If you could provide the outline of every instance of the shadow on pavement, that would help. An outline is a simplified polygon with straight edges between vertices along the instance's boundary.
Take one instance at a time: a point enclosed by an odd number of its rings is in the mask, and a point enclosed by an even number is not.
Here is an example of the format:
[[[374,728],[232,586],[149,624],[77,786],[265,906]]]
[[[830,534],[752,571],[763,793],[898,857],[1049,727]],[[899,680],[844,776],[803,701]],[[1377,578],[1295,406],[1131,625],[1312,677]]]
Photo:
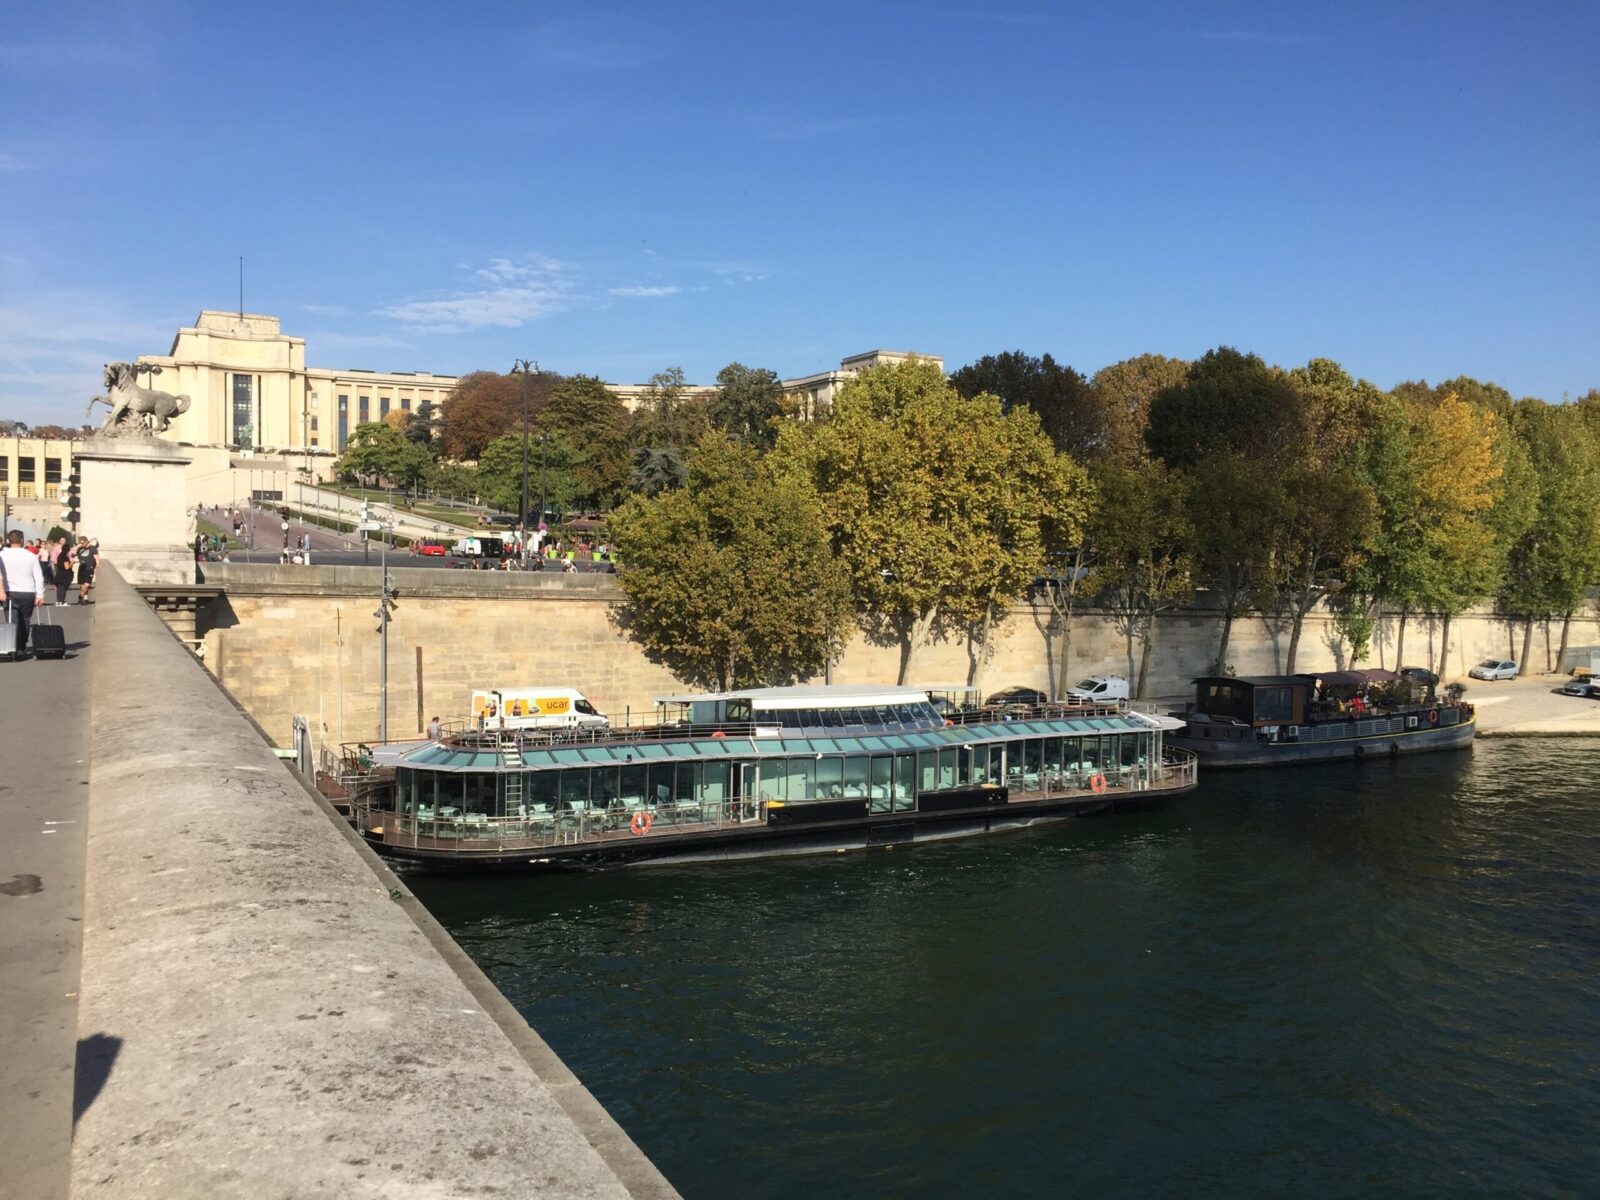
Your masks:
[[[108,1080],[123,1043],[123,1039],[105,1034],[96,1034],[78,1040],[74,1085],[73,1126],[92,1105]]]

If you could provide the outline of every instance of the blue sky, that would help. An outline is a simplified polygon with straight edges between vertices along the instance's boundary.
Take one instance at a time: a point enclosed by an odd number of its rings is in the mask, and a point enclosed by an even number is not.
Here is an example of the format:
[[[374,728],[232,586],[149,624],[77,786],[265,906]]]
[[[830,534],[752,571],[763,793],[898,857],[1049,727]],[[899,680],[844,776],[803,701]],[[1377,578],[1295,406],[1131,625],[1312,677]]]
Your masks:
[[[1004,349],[1050,352],[1086,372],[1141,351],[1189,357],[1228,343],[1288,366],[1325,355],[1381,385],[1467,373],[1553,400],[1600,386],[1600,3],[1081,4],[985,3],[355,4],[204,5],[155,2],[15,4],[0,32],[0,417],[75,420],[107,360],[162,351],[201,308],[235,306],[237,256],[246,258],[246,308],[280,316],[317,366],[458,373],[533,357],[551,369],[633,383],[674,364],[702,383],[732,359],[798,376],[875,346],[943,354],[949,368]]]

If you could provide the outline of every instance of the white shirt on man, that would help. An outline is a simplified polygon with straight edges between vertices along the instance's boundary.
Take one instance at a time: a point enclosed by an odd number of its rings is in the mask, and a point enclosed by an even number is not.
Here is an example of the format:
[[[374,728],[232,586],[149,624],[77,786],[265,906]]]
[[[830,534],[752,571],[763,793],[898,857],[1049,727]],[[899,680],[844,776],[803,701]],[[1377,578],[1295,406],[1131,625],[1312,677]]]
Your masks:
[[[19,601],[31,591],[38,600],[44,597],[43,576],[38,557],[23,546],[6,545],[0,552],[0,574],[4,579],[4,585],[8,599]]]

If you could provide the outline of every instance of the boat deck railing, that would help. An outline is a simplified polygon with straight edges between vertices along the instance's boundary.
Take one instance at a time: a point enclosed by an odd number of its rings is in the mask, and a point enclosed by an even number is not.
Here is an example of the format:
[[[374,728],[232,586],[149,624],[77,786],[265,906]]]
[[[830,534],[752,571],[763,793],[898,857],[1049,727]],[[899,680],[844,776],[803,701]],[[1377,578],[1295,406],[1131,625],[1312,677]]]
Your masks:
[[[848,801],[866,801],[869,817],[915,811],[915,799],[895,790],[878,786],[781,801],[759,798],[655,801],[621,799],[607,806],[522,804],[515,815],[495,816],[448,807],[399,812],[374,806],[372,790],[363,791],[355,802],[358,825],[367,836],[386,845],[458,853],[536,850],[765,826],[772,809]],[[1168,749],[1160,764],[1097,768],[1086,766],[1036,774],[1020,772],[1007,779],[1011,812],[1035,803],[1079,795],[1086,803],[1135,792],[1182,790],[1196,783],[1197,757],[1187,751]]]
[[[780,736],[797,737],[852,737],[881,735],[946,727],[1050,719],[1066,719],[1116,715],[1127,710],[1119,703],[1067,701],[1033,705],[984,706],[946,712],[938,721],[903,726],[853,725],[838,727],[808,727],[802,729],[771,722],[726,722],[699,724],[677,721],[648,721],[622,726],[555,728],[516,727],[505,725],[503,717],[482,721],[453,721],[441,724],[441,741],[468,749],[496,750],[512,746],[524,749],[621,744],[718,737],[741,738]],[[371,749],[376,743],[363,743]]]

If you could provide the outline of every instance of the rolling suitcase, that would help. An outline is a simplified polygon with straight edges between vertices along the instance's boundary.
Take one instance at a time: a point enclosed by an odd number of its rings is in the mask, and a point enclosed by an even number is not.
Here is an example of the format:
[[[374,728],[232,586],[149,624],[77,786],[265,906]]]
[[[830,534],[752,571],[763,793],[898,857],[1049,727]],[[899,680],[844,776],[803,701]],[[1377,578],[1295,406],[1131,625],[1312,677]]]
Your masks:
[[[19,629],[13,618],[11,606],[11,601],[7,600],[0,615],[4,617],[0,622],[0,658],[14,661],[18,658],[17,641]]]
[[[64,659],[66,650],[64,628],[50,623],[49,607],[45,606],[36,610],[36,616],[30,627],[30,634],[34,655],[40,659]]]

